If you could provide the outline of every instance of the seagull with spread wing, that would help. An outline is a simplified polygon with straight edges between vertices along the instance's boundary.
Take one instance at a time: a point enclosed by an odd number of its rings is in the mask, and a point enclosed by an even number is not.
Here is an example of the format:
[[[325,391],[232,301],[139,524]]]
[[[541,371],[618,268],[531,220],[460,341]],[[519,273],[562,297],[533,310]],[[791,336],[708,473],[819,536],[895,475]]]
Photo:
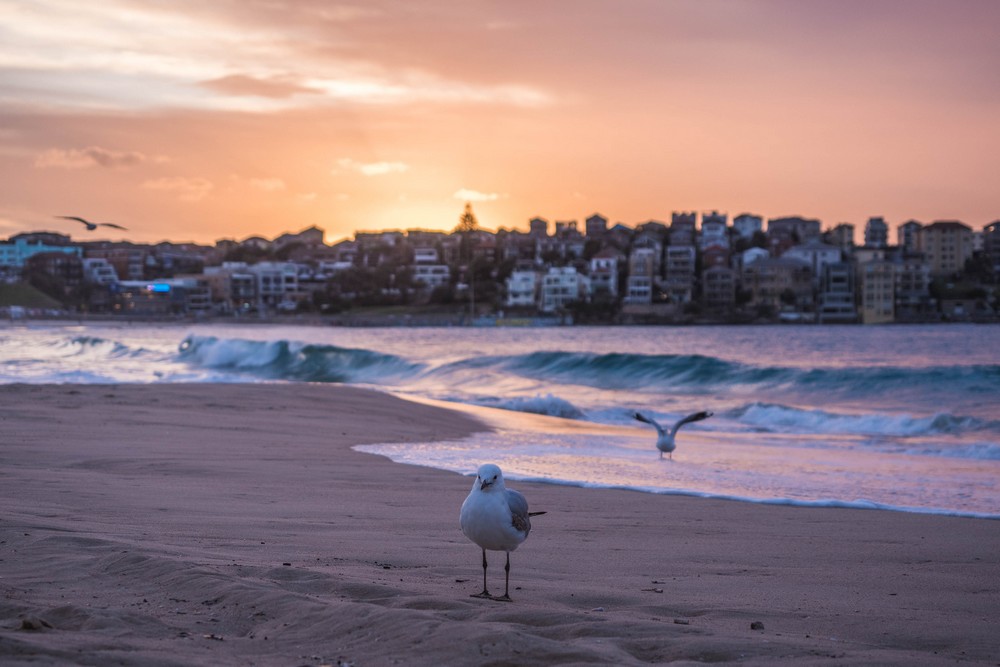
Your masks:
[[[633,418],[639,421],[650,424],[656,428],[658,435],[656,446],[660,453],[661,460],[665,451],[672,460],[672,452],[676,449],[675,436],[680,427],[689,423],[706,419],[714,414],[709,411],[702,411],[685,416],[669,428],[664,427],[654,420],[638,412],[633,413]]]
[[[92,231],[96,230],[98,226],[103,226],[122,230],[126,230],[127,228],[117,224],[111,223],[97,223],[91,222],[81,217],[75,216],[54,216],[57,218],[76,221],[84,225],[88,231]]]

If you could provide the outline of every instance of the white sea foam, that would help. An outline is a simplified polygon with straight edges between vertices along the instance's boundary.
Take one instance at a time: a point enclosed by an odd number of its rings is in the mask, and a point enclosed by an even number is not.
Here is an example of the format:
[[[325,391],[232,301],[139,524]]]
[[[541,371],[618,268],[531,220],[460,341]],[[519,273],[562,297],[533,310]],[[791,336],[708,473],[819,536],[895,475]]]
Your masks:
[[[509,398],[498,398],[478,399],[475,404],[513,411],[573,419],[579,419],[585,414],[568,401],[552,394],[538,395],[532,396],[517,396]]]
[[[877,413],[835,413],[820,409],[802,409],[781,405],[755,403],[731,412],[731,416],[741,423],[771,431],[793,433],[817,433],[898,436],[915,436],[931,434],[996,428],[998,423],[942,413],[938,413],[928,416],[914,416],[909,414]]]

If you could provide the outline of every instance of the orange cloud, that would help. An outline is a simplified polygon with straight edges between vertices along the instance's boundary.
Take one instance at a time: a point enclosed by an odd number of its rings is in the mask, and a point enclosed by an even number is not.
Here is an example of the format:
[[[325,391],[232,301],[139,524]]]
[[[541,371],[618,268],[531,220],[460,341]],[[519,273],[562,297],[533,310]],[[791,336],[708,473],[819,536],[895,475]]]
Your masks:
[[[256,188],[266,192],[276,192],[286,190],[286,183],[281,178],[256,178],[250,180],[251,185]]]
[[[319,90],[297,83],[286,77],[271,77],[264,79],[241,74],[235,74],[200,82],[199,85],[214,92],[232,96],[247,96],[280,99],[292,97],[301,94],[321,94]]]
[[[340,168],[356,171],[366,176],[376,176],[394,173],[403,173],[410,169],[409,165],[402,162],[387,162],[361,163],[348,158],[341,158],[337,163]]]
[[[506,198],[507,194],[491,193],[486,193],[464,188],[457,190],[453,195],[454,198],[465,201],[473,201],[478,202],[495,201],[502,198]]]
[[[129,168],[148,162],[165,162],[167,158],[160,156],[151,157],[139,152],[131,151],[116,151],[95,146],[91,146],[83,149],[50,149],[38,155],[33,165],[37,168],[49,168],[82,169],[94,167],[113,168]]]
[[[206,198],[215,186],[205,178],[167,177],[144,181],[142,188],[176,193],[179,199],[183,201],[195,202]]]

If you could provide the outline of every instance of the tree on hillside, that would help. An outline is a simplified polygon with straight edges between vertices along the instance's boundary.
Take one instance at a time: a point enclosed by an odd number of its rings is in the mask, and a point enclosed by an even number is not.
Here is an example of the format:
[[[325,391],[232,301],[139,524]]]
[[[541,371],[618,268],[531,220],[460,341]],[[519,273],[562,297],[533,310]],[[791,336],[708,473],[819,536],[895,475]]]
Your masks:
[[[471,203],[467,202],[463,213],[459,218],[459,223],[452,232],[460,236],[459,251],[459,262],[463,264],[472,261],[474,256],[475,235],[471,233],[479,231],[478,222],[472,210]]]
[[[458,226],[454,230],[455,233],[465,233],[477,231],[479,230],[478,222],[472,210],[471,203],[467,202],[463,213],[460,217]]]

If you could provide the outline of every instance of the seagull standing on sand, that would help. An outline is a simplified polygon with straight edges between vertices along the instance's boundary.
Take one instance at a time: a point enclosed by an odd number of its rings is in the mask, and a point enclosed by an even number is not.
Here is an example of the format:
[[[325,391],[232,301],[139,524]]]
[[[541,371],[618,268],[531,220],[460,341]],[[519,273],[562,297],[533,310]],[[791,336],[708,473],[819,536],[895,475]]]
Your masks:
[[[531,529],[530,518],[546,512],[528,512],[527,499],[519,492],[506,488],[501,470],[494,464],[483,464],[479,468],[470,493],[462,505],[460,516],[460,523],[463,534],[482,549],[483,579],[483,592],[471,596],[510,602],[509,591],[510,552],[516,549],[527,537]],[[485,550],[504,551],[507,555],[505,569],[505,591],[503,596],[494,598],[488,591],[486,582],[487,559]]]
[[[88,231],[92,231],[96,230],[98,226],[103,226],[117,229],[126,230],[127,228],[117,224],[111,223],[94,223],[77,216],[53,216],[57,218],[76,221],[82,223]]]
[[[652,425],[657,429],[658,437],[656,444],[657,449],[660,450],[660,458],[662,459],[664,451],[668,453],[672,461],[672,452],[676,449],[675,436],[680,427],[688,423],[703,420],[710,417],[714,414],[709,411],[702,411],[691,414],[681,419],[668,430],[654,420],[638,412],[632,413],[635,419]]]

